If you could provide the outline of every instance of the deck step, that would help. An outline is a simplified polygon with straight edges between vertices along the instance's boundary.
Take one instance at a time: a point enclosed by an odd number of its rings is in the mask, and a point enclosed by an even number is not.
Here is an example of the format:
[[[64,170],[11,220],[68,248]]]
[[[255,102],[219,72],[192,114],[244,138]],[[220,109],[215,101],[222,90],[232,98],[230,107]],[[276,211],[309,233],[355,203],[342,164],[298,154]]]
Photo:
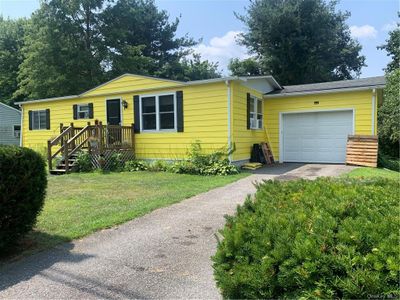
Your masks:
[[[64,169],[52,169],[54,170],[50,170],[50,174],[55,175],[61,175],[66,174],[66,170]]]

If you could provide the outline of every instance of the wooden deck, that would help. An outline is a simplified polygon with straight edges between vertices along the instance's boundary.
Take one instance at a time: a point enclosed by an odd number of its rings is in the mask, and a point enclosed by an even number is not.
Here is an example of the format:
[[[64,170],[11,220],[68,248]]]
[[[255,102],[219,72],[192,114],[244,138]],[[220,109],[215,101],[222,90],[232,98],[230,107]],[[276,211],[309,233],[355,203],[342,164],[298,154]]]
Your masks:
[[[92,162],[94,167],[103,167],[107,165],[107,159],[114,153],[121,153],[126,159],[133,158],[134,154],[134,123],[130,126],[110,125],[103,125],[102,122],[96,122],[92,125],[89,121],[85,127],[75,127],[73,123],[68,126],[60,125],[60,134],[52,140],[48,140],[48,151],[47,155],[48,161],[48,166],[51,173],[68,173],[73,168],[78,152],[83,150],[88,152],[91,156]],[[61,160],[53,170],[53,159],[59,158]]]

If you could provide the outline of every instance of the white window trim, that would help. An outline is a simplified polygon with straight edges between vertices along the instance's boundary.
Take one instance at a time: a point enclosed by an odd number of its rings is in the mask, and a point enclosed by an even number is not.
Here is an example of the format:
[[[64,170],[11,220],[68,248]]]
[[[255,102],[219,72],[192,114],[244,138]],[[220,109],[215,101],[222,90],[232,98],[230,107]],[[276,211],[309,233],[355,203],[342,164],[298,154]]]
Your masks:
[[[139,96],[139,100],[140,126],[140,132],[147,133],[169,132],[177,132],[177,105],[176,92],[167,92],[169,93],[147,94],[141,95]],[[159,101],[159,97],[162,96],[169,96],[171,95],[173,96],[174,112],[174,128],[172,129],[160,129],[160,122]],[[148,97],[155,97],[156,112],[156,129],[154,130],[144,130],[143,127],[142,101],[142,98],[146,98]]]
[[[253,113],[255,117],[256,127],[252,126],[251,125],[251,119],[250,122],[250,129],[253,130],[263,130],[264,126],[264,104],[263,100],[253,95],[250,95],[250,99],[254,100],[253,101],[254,110],[252,113],[250,110],[250,114],[252,114]],[[258,127],[258,117],[259,113],[262,117],[262,122],[261,127]],[[258,111],[258,101],[261,101],[261,113],[259,112]]]
[[[22,133],[21,126],[20,124],[15,124],[12,126],[13,132],[14,139],[15,138],[20,138],[21,136],[21,131]],[[17,136],[19,137],[15,136],[15,130],[16,132],[15,127],[18,126],[20,127],[19,132],[19,136]]]
[[[43,128],[40,127],[40,116],[39,119],[39,126],[38,128],[34,128],[34,113],[36,112],[40,113],[38,112],[45,112],[45,116],[47,116],[46,109],[42,110],[32,110],[32,120],[29,120],[33,123],[31,124],[32,126],[32,130],[47,130],[47,126],[46,126]],[[47,125],[47,121],[46,119],[46,123]]]
[[[77,104],[77,119],[86,119],[90,119],[90,112],[89,103],[80,103],[82,104]],[[86,117],[84,118],[80,118],[79,114],[80,112],[80,108],[83,106],[87,106],[88,108],[87,115],[88,113],[87,118]]]

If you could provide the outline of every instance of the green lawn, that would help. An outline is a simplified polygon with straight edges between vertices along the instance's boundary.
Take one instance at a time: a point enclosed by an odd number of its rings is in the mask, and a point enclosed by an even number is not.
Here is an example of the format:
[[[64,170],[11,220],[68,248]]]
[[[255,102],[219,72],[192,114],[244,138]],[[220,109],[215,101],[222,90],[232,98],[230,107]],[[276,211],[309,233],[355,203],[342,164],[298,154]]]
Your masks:
[[[391,179],[400,180],[400,173],[398,172],[386,169],[376,168],[363,167],[361,168],[357,168],[346,174],[344,176],[348,177],[357,178],[364,178],[379,177]]]
[[[40,215],[35,230],[25,238],[23,254],[51,247],[59,243],[82,237],[101,229],[112,227],[148,213],[155,209],[167,206],[216,187],[222,186],[249,175],[249,173],[227,176],[202,176],[155,172],[134,172],[130,173],[116,173],[104,174],[98,173],[74,174],[59,176],[49,176],[47,193],[44,208]]]

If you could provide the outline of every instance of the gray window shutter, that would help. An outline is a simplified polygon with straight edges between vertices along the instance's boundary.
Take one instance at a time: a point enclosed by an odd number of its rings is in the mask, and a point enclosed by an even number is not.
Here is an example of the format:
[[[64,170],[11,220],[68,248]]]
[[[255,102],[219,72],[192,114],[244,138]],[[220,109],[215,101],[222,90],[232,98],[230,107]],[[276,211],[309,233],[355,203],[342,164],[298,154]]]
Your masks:
[[[136,133],[140,133],[140,112],[139,99],[139,95],[136,95],[133,97],[134,101],[134,132]]]
[[[50,129],[50,109],[46,109],[46,129]]]
[[[29,130],[32,130],[33,125],[32,127],[33,121],[33,116],[32,116],[33,114],[31,110],[28,111],[29,119]]]
[[[251,126],[250,125],[250,102],[251,100],[250,93],[247,93],[247,129],[249,130]]]
[[[176,94],[177,112],[177,131],[179,132],[183,132],[184,130],[184,124],[183,105],[183,91],[177,91]]]
[[[89,107],[89,118],[92,119],[94,118],[93,105],[93,103],[89,103],[88,105]]]
[[[77,118],[77,106],[75,103],[73,106],[73,119],[76,120]]]

